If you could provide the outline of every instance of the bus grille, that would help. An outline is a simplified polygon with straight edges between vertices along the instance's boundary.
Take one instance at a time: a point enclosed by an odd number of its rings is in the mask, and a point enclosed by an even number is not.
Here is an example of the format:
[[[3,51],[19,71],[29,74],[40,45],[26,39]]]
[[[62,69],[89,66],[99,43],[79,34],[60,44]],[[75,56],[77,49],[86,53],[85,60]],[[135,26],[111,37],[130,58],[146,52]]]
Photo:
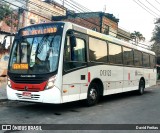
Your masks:
[[[40,95],[35,94],[31,94],[31,98],[23,98],[22,94],[18,93],[16,93],[17,97],[20,99],[24,99],[37,100],[40,98]]]
[[[24,78],[14,77],[13,80],[15,83],[26,83],[35,84],[44,82],[45,79],[38,77],[40,78]]]

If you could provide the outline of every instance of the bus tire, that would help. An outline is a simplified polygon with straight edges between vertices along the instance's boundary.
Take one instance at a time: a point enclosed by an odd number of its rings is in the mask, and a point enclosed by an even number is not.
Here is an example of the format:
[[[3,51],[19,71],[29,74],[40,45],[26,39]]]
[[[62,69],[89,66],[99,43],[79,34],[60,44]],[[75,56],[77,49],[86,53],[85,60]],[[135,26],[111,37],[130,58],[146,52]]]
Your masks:
[[[138,95],[143,95],[144,94],[144,90],[145,86],[144,80],[141,79],[139,83],[139,87],[138,92],[137,90]]]
[[[97,103],[99,99],[99,89],[96,83],[91,83],[88,89],[87,98],[85,102],[87,106],[92,106],[96,104],[97,104]]]

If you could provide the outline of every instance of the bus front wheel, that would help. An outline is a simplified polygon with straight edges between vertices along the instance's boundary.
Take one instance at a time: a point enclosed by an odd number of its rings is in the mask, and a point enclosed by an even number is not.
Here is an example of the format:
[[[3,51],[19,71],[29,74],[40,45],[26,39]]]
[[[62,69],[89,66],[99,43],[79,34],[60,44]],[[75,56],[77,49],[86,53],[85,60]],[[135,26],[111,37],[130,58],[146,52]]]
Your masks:
[[[86,102],[87,106],[92,106],[96,104],[98,102],[99,98],[99,89],[96,83],[91,83],[88,89],[87,97]]]
[[[139,95],[143,95],[144,94],[144,90],[145,86],[144,80],[141,79],[139,83],[139,87],[138,91],[137,91]]]

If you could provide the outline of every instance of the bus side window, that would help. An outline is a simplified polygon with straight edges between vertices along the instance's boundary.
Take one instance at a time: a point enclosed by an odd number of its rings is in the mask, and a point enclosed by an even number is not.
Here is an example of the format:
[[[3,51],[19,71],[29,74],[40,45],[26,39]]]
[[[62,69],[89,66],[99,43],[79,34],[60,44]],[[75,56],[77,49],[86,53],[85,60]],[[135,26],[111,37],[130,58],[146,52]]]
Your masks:
[[[77,38],[76,39],[76,44],[75,46],[71,46],[70,39],[69,35],[68,37],[67,35],[65,46],[64,61],[64,70],[67,70],[65,71],[79,67],[81,67],[85,65],[86,63],[85,45],[85,41],[83,39]]]

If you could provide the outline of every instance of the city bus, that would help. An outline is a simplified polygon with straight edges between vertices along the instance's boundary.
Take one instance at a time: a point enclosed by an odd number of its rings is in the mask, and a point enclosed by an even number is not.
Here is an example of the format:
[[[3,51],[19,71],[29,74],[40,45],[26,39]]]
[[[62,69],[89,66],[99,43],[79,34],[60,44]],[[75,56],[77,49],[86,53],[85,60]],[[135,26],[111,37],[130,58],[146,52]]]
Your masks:
[[[52,22],[50,23],[46,23],[33,25],[20,29],[18,33],[16,34],[11,51],[8,67],[7,94],[9,100],[15,100],[22,101],[46,103],[59,104],[73,101],[82,100],[89,106],[95,105],[101,96],[131,91],[137,91],[137,94],[143,95],[144,89],[151,86],[156,85],[155,53],[146,49],[118,39],[114,37],[100,33],[69,22]]]

